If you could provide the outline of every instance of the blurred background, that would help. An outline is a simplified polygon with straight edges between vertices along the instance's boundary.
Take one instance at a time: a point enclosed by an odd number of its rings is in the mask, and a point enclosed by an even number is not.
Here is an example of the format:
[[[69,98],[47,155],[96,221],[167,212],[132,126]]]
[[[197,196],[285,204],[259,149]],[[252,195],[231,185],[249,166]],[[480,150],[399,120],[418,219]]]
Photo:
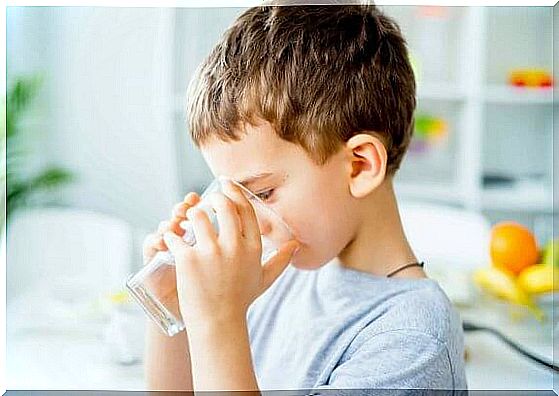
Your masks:
[[[185,90],[194,70],[242,8],[165,8],[7,7],[7,227],[7,377],[8,389],[143,389],[142,366],[144,313],[128,297],[123,287],[127,276],[142,267],[141,246],[144,237],[170,216],[171,208],[189,191],[201,192],[211,179],[211,173],[189,139],[185,123]],[[554,200],[553,155],[559,153],[559,144],[553,139],[556,128],[553,60],[557,58],[559,12],[557,7],[468,7],[385,6],[381,7],[397,20],[407,40],[418,84],[418,102],[414,139],[395,182],[406,233],[430,276],[438,280],[464,318],[498,329],[532,352],[551,361],[555,352],[552,268],[559,257],[553,257]],[[522,357],[488,333],[466,333],[467,371],[470,389],[551,389],[558,376]]]

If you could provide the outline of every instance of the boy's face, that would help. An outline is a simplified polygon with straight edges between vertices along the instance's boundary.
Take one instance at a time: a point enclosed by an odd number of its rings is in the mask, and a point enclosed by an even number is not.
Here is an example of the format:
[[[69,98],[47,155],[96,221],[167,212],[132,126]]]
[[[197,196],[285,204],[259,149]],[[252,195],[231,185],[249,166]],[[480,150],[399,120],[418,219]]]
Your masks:
[[[357,222],[356,200],[350,193],[348,185],[351,169],[346,150],[340,150],[323,166],[317,166],[300,146],[280,139],[275,133],[269,123],[265,122],[257,126],[247,126],[246,133],[239,141],[226,142],[216,139],[211,140],[201,147],[202,153],[214,176],[225,176],[240,182],[263,200],[280,215],[290,227],[301,246],[290,263],[301,269],[314,269],[326,263],[339,254],[342,249],[349,243],[354,233]],[[250,181],[245,180],[256,175],[260,175]]]

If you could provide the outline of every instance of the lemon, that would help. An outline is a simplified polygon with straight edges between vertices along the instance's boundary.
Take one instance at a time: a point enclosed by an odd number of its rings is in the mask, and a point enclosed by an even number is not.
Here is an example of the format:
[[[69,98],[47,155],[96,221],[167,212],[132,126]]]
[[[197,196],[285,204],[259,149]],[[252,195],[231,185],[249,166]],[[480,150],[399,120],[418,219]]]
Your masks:
[[[517,279],[518,284],[525,292],[532,294],[544,293],[559,289],[559,268],[554,272],[554,266],[545,264],[537,264],[526,268],[520,273]]]

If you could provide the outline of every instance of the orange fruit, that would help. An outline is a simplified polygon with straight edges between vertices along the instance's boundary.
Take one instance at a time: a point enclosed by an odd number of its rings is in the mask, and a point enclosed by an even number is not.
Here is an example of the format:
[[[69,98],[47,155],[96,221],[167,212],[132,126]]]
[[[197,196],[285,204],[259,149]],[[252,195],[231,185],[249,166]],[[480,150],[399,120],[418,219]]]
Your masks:
[[[539,258],[539,252],[536,239],[532,233],[524,226],[515,222],[510,221],[506,221],[495,224],[491,230],[490,253],[492,262],[495,267],[507,270],[517,275],[526,267],[536,264]]]

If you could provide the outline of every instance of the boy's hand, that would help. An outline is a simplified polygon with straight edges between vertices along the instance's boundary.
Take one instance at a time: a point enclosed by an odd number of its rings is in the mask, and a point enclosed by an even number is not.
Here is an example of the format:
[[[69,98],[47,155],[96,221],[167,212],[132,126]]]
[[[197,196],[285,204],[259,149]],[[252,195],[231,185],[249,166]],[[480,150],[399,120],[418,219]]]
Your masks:
[[[180,309],[186,328],[197,327],[209,323],[225,323],[232,320],[245,319],[247,310],[251,303],[271,285],[287,266],[292,255],[299,244],[294,240],[285,243],[271,259],[263,267],[261,263],[262,249],[260,231],[254,209],[242,191],[232,183],[225,181],[224,190],[225,194],[215,193],[210,198],[218,219],[220,231],[218,236],[206,213],[196,208],[188,209],[188,217],[192,221],[197,244],[191,247],[173,232],[164,232],[164,240],[176,259],[177,286]]]
[[[179,226],[180,222],[186,220],[186,211],[200,201],[200,196],[193,191],[185,196],[184,200],[174,206],[170,220],[160,222],[157,231],[146,236],[143,243],[143,261],[144,265],[148,264],[158,252],[167,250],[168,249],[163,239],[163,234],[170,230],[181,236],[186,232]],[[180,312],[178,299],[176,289],[176,272],[174,266],[162,266],[147,280],[150,290],[154,293],[156,298],[164,304],[177,317]]]

